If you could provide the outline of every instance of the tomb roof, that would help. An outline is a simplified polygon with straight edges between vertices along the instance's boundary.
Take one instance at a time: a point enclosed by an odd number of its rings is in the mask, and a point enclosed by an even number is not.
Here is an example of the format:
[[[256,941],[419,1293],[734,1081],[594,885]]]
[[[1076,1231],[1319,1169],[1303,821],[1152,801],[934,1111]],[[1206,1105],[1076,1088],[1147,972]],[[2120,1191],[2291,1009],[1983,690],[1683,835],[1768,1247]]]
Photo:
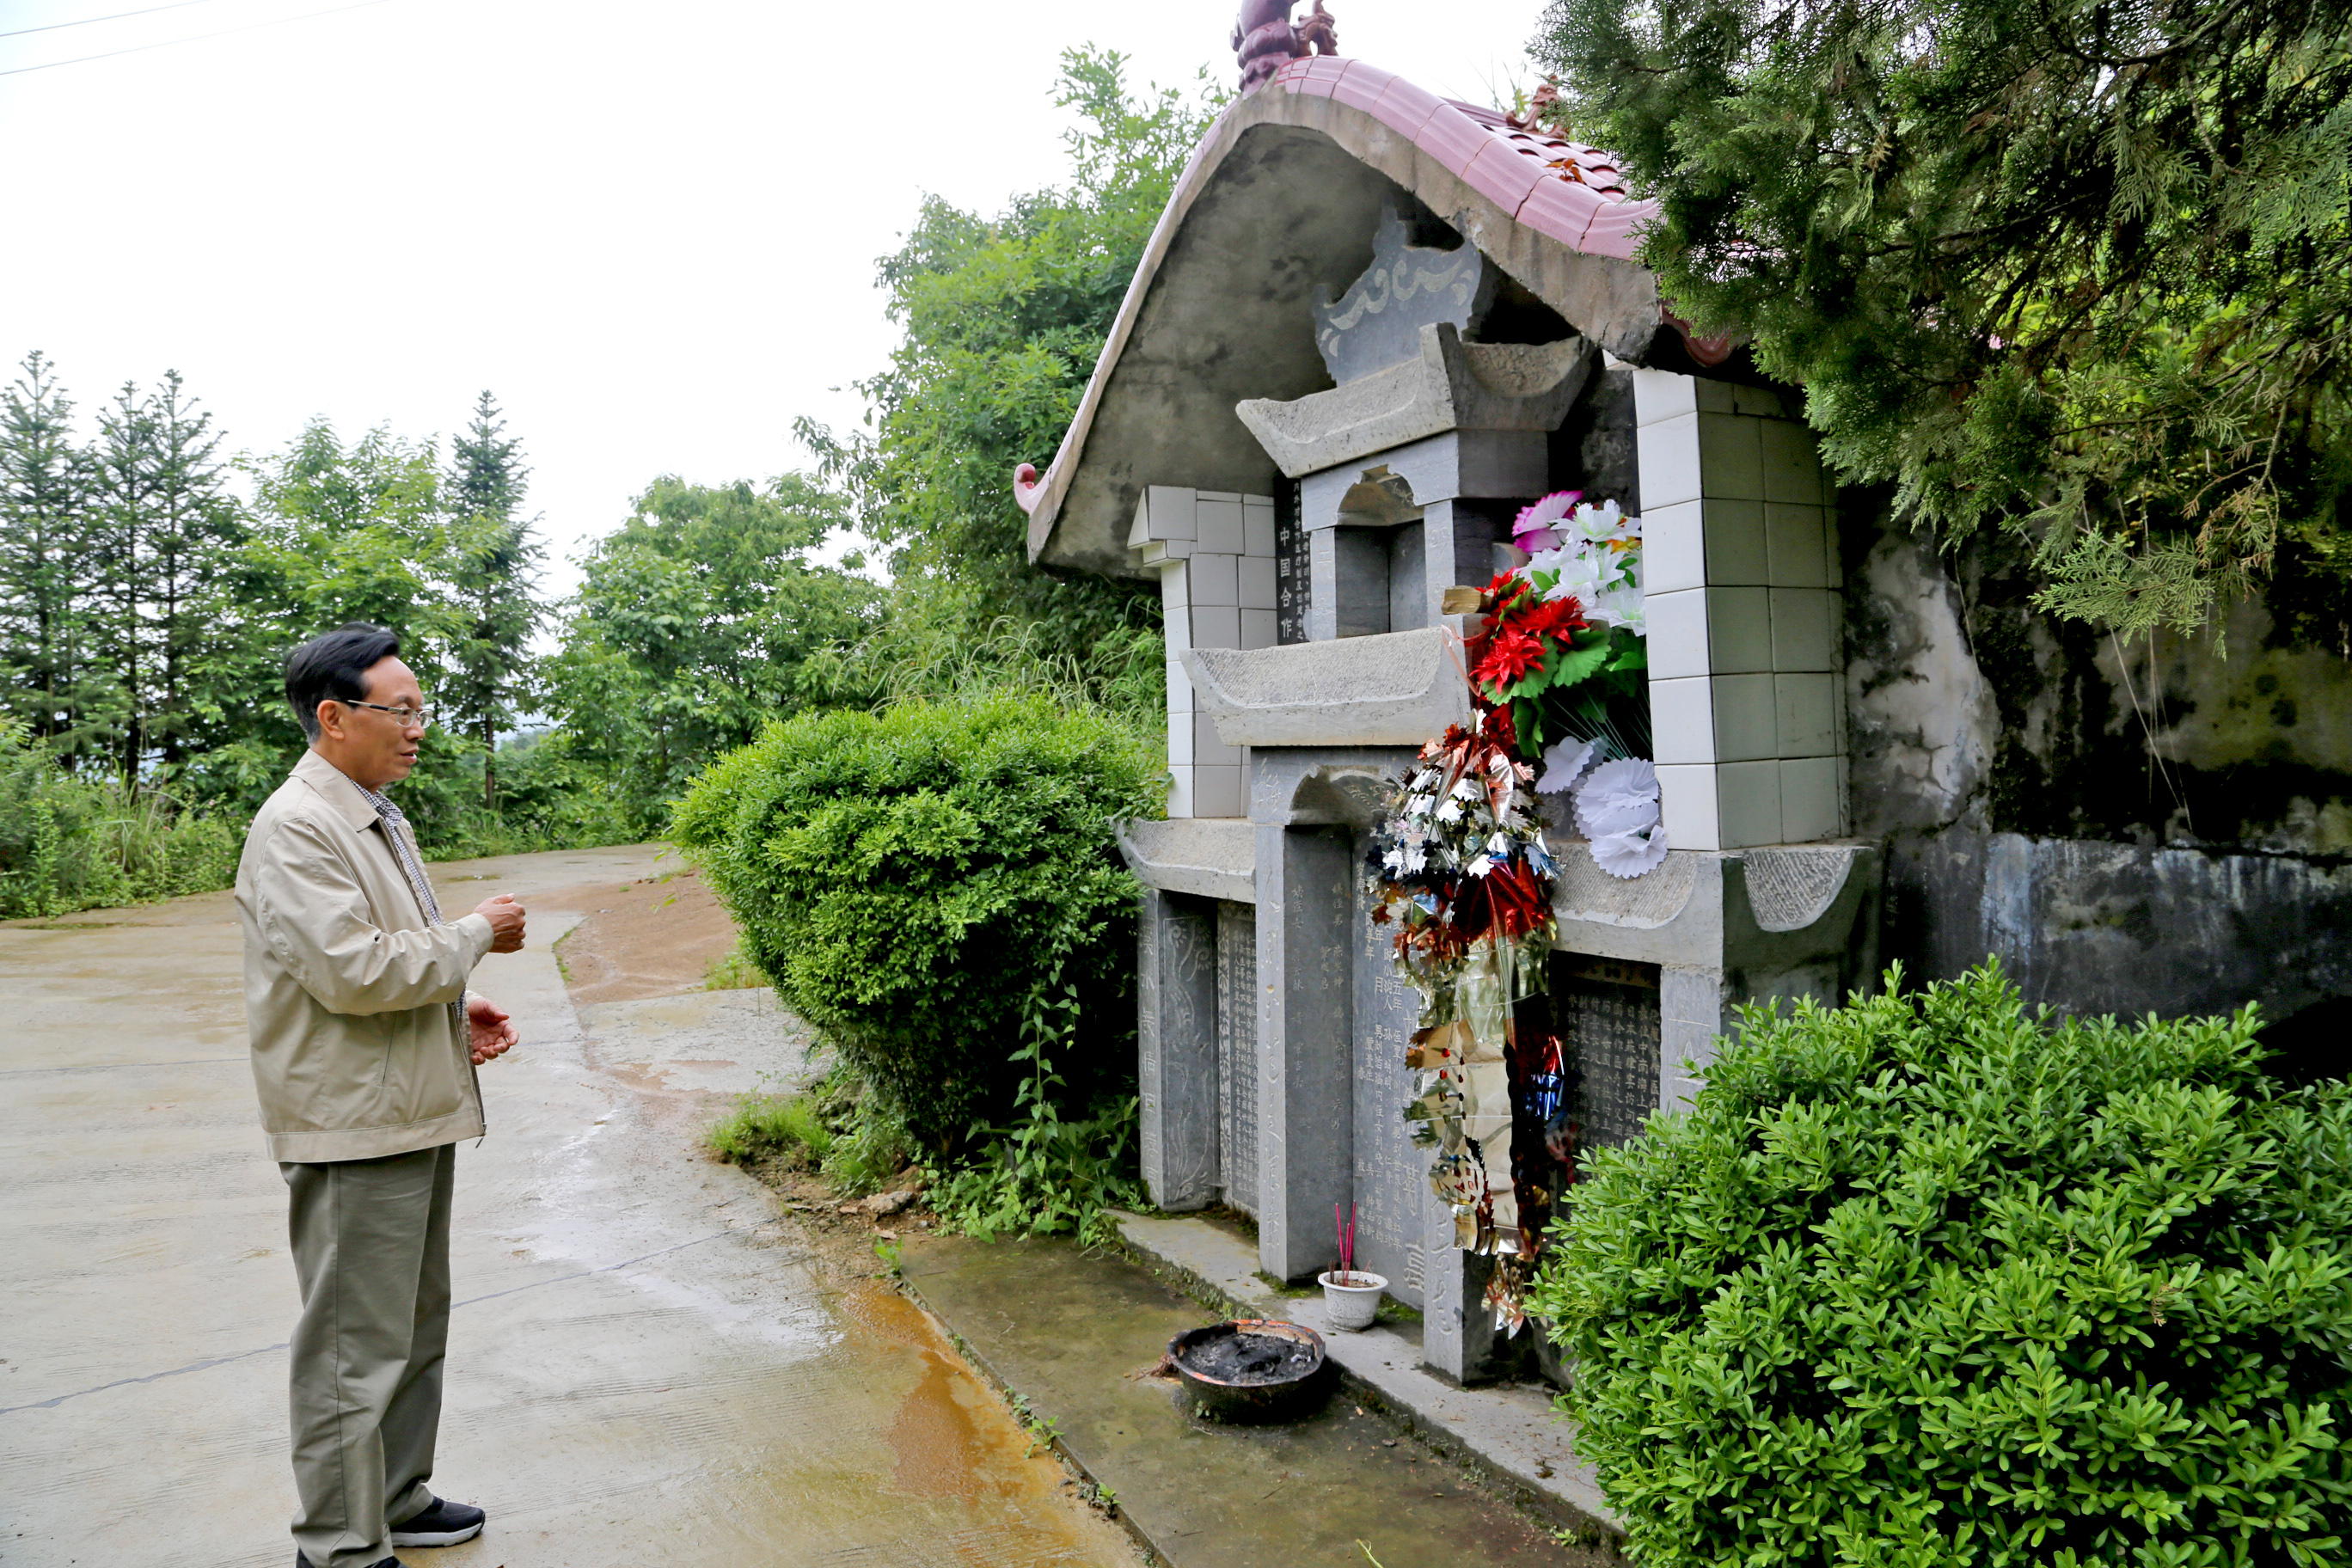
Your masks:
[[[1271,494],[1276,468],[1233,411],[1243,398],[1296,398],[1333,384],[1315,347],[1310,300],[1318,289],[1338,294],[1369,264],[1379,214],[1400,198],[1441,219],[1571,327],[1625,362],[1691,368],[1720,363],[1727,345],[1695,341],[1660,300],[1653,276],[1632,258],[1656,205],[1629,193],[1616,159],[1605,152],[1513,123],[1500,111],[1437,96],[1363,60],[1326,55],[1292,59],[1219,116],[1182,172],[1142,257],[1068,432],[1044,475],[1023,464],[1014,489],[1027,517],[1029,558],[1049,567],[1134,577],[1149,574],[1126,550],[1129,521],[1142,487],[1151,483]]]

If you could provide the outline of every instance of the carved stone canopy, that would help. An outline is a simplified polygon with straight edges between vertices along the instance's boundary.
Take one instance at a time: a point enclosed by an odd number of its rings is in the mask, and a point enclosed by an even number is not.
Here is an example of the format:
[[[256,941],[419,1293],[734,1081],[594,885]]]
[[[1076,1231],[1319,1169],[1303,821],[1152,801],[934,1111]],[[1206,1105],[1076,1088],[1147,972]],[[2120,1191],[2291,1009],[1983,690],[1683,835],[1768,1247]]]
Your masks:
[[[1412,229],[1391,203],[1384,203],[1381,220],[1374,235],[1374,261],[1335,302],[1319,288],[1314,301],[1317,345],[1334,381],[1342,384],[1419,357],[1423,326],[1444,321],[1464,332],[1483,317],[1493,298],[1498,277],[1475,246],[1465,243],[1450,250],[1412,244]]]
[[[1291,400],[1249,399],[1235,404],[1235,414],[1286,477],[1297,478],[1450,430],[1549,431],[1558,427],[1601,363],[1600,351],[1591,341],[1576,334],[1549,344],[1481,343],[1462,342],[1454,322],[1441,321],[1420,328],[1418,352],[1412,359],[1329,389]]]

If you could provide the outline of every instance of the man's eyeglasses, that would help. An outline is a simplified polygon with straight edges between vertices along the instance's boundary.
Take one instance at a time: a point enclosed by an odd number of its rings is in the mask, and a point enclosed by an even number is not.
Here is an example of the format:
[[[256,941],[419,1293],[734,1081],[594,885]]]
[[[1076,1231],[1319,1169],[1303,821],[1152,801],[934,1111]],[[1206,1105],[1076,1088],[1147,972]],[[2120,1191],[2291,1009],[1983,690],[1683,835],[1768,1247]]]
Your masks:
[[[420,728],[431,727],[434,718],[434,710],[429,708],[414,709],[373,703],[337,700],[346,707],[368,709],[385,713],[404,729],[413,726]]]

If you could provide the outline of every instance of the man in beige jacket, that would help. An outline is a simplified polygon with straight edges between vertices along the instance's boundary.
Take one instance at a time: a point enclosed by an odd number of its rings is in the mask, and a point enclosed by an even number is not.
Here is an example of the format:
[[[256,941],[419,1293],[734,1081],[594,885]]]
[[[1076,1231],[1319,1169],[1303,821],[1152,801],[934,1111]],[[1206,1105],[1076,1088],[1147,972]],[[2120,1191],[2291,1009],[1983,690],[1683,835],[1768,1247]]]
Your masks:
[[[394,1547],[451,1545],[480,1532],[483,1510],[435,1498],[428,1487],[437,1431],[450,1292],[448,1246],[456,1144],[487,1131],[475,1068],[517,1043],[507,1016],[466,985],[482,955],[522,947],[525,911],[511,897],[494,897],[453,922],[443,920],[408,824],[383,791],[409,774],[430,716],[394,632],[354,624],[311,639],[289,657],[285,689],[312,746],[259,812],[246,841],[236,883],[254,1068],[266,1138],[290,1190],[289,1232],[303,1307],[290,1342],[292,1444],[299,1507],[294,1521],[298,1568],[399,1568]]]

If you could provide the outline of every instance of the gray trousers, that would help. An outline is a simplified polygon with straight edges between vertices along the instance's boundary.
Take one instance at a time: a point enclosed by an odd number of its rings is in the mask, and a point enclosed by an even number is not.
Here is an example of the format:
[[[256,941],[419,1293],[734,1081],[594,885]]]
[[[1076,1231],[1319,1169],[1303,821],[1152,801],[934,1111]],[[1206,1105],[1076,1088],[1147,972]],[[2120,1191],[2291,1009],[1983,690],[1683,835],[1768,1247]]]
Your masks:
[[[290,1192],[289,1233],[303,1308],[290,1343],[292,1456],[299,1502],[292,1533],[312,1568],[368,1568],[392,1555],[388,1527],[429,1508],[450,1300],[449,1233],[456,1149],[453,1144],[380,1159],[280,1165]]]

